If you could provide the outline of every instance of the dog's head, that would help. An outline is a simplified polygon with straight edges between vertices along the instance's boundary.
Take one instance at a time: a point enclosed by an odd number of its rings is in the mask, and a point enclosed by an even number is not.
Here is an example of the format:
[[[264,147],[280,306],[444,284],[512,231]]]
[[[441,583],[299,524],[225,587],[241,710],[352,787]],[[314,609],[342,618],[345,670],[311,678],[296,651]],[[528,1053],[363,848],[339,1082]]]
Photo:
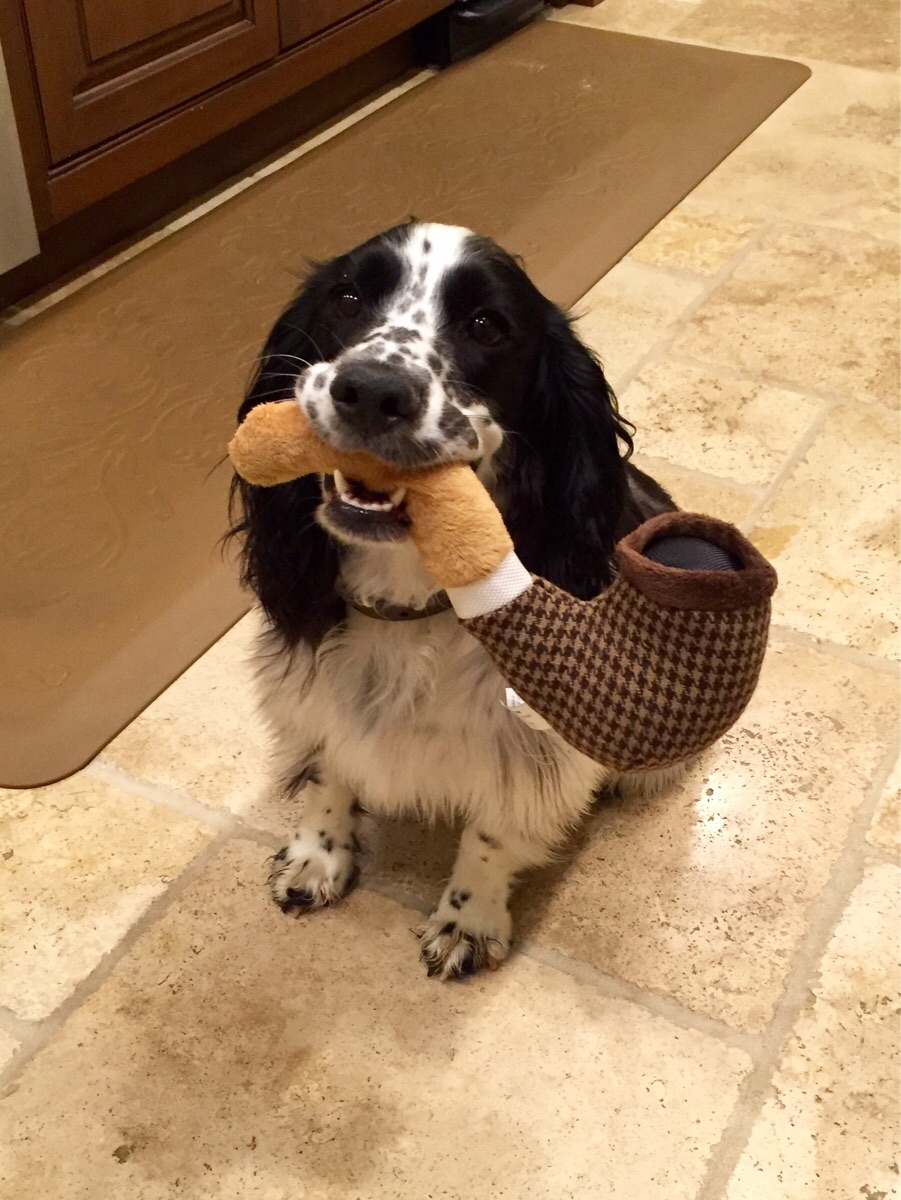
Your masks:
[[[409,467],[447,461],[470,461],[494,492],[526,567],[579,596],[595,595],[609,580],[609,561],[626,487],[621,446],[632,445],[598,362],[574,334],[566,317],[537,290],[517,262],[491,241],[459,227],[412,223],[383,233],[353,251],[315,269],[270,334],[240,418],[257,403],[296,395],[317,432],[339,449],[366,449],[386,461]],[[334,591],[341,541],[392,541],[407,535],[401,506],[340,477],[336,480],[301,480],[267,490],[241,485],[245,514],[245,573],[272,619],[290,639],[317,640],[341,614]]]

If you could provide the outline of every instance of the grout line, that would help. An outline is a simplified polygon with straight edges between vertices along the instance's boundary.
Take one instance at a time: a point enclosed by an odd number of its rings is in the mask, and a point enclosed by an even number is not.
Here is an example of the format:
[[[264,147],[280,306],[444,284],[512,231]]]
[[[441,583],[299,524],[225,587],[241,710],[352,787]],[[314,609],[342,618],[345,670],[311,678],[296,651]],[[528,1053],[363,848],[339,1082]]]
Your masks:
[[[548,947],[543,947],[529,941],[514,941],[513,952],[595,988],[607,997],[631,1003],[679,1027],[704,1034],[753,1056],[759,1052],[761,1040],[759,1035],[737,1029],[706,1015],[687,1008],[674,999],[646,989],[599,970],[584,962]],[[364,881],[359,890],[379,895],[405,908],[428,916],[434,908],[433,904],[402,888],[382,880]]]
[[[674,999],[646,989],[601,971],[578,959],[574,959],[550,947],[543,947],[527,941],[515,944],[516,951],[523,956],[595,988],[607,997],[631,1003],[681,1028],[704,1034],[743,1052],[753,1059],[760,1053],[761,1036],[735,1028],[706,1015],[687,1008]]]
[[[161,228],[136,242],[29,306],[15,306],[0,313],[0,328],[19,326],[55,305],[201,218],[262,180],[291,164],[432,77],[436,72],[424,70],[346,115],[286,153],[203,200]]]
[[[897,678],[901,672],[901,664],[897,661],[870,655],[862,651],[786,626],[774,623],[770,628],[771,636],[779,641],[793,644],[817,651],[866,669]]]
[[[63,1027],[68,1019],[106,980],[139,939],[172,905],[218,854],[228,840],[229,834],[223,830],[193,859],[163,893],[155,898],[144,912],[130,927],[123,936],[102,958],[95,968],[76,985],[64,1001],[50,1015],[38,1022],[30,1023],[20,1048],[6,1068],[0,1072],[0,1098],[4,1095],[22,1070],[35,1056]]]
[[[761,241],[776,226],[773,220],[761,224],[723,265],[717,273],[706,278],[706,286],[701,289],[695,298],[691,300],[644,355],[640,356],[622,375],[617,375],[616,395],[622,396],[628,387],[648,365],[662,361],[678,337],[683,332],[699,310],[722,284],[726,282],[740,265],[758,246]],[[661,270],[651,264],[639,263],[642,267],[652,270]]]
[[[201,823],[218,832],[232,832],[237,819],[230,810],[210,810],[188,794],[168,787],[136,778],[114,764],[100,757],[95,759],[84,768],[84,773],[104,782],[163,806],[185,817]]]
[[[721,1200],[771,1091],[772,1080],[782,1058],[785,1046],[810,999],[823,957],[852,894],[862,878],[869,844],[866,839],[879,798],[898,757],[899,741],[897,733],[880,760],[865,798],[858,809],[841,852],[826,883],[808,910],[807,931],[794,953],[781,998],[765,1033],[762,1051],[753,1069],[741,1085],[738,1099],[720,1140],[710,1156],[705,1176],[694,1200]]]
[[[864,239],[879,246],[897,253],[899,246],[898,240],[872,233],[861,225],[856,226],[846,225],[842,226],[829,224],[796,216],[789,213],[772,212],[767,215],[767,219],[772,218],[778,226],[786,230],[799,231],[810,230],[819,233],[833,233],[844,234]]]
[[[431,913],[435,904],[427,902],[404,888],[383,880],[364,880],[360,886],[360,890],[378,895],[395,903],[406,909],[410,909],[427,916]]]
[[[623,257],[641,268],[648,268],[669,277],[687,282],[693,282],[703,285],[713,277],[709,271],[703,271],[685,267],[678,267],[650,259],[642,258],[634,253],[642,245],[640,241]],[[683,203],[682,201],[654,226],[648,232],[644,237],[647,238],[666,221],[668,217],[680,211]],[[751,231],[747,236],[751,237],[755,231]]]
[[[698,468],[686,466],[681,463],[656,455],[648,454],[636,444],[635,457],[645,463],[651,472],[656,468],[668,468],[676,471],[685,478],[727,487],[731,490],[748,497],[758,498],[766,485],[757,485],[740,481],[727,476],[722,476]],[[645,469],[643,464],[639,469]]]
[[[681,352],[669,354],[666,361],[714,374],[720,377],[785,391],[829,405],[848,402],[848,395],[805,385],[761,372],[750,372],[731,365],[698,358]]]
[[[725,221],[736,218],[754,226],[764,223],[798,231],[811,231],[818,234],[844,234],[874,242],[888,250],[899,250],[899,241],[891,237],[872,233],[862,222],[841,224],[828,222],[821,218],[815,219],[777,208],[766,210],[750,210],[746,213],[736,214],[733,206],[721,198],[697,196],[698,183],[658,224],[680,210],[684,216],[696,217],[700,221]],[[635,257],[634,262],[648,262],[673,275],[689,278],[708,278],[708,272]],[[706,178],[711,178],[716,172],[740,147],[725,157]],[[761,129],[760,124],[749,137]],[[639,241],[629,255],[639,246]]]
[[[732,219],[756,225],[765,224],[773,231],[789,231],[847,235],[853,238],[858,237],[877,244],[889,250],[899,250],[899,240],[873,233],[862,224],[833,224],[777,208],[766,210],[750,210],[739,213],[734,210],[734,206],[716,198],[700,197],[693,191],[687,194],[676,208],[686,205],[686,214],[696,217],[701,221],[712,220],[723,222]],[[661,269],[676,271],[690,270],[688,268],[676,268],[661,262]],[[705,178],[710,179],[718,167]],[[727,161],[733,151],[718,166]]]
[[[0,1005],[0,1031],[4,1032],[21,1044],[28,1041],[34,1030],[34,1023],[20,1017],[8,1007]]]
[[[746,533],[754,530],[760,518],[786,482],[803,460],[821,432],[834,408],[834,404],[826,402],[811,423],[768,486],[763,492],[756,504],[740,524],[742,531]]]
[[[901,864],[898,852],[868,841],[864,858],[864,865],[888,865],[898,868]]]
[[[174,811],[187,818],[198,822],[217,832],[236,836],[265,845],[276,845],[276,836],[267,831],[247,823],[243,817],[229,809],[216,810],[207,807],[186,792],[137,778],[99,756],[83,769],[86,774]]]
[[[284,834],[275,834],[263,829],[246,824],[239,817],[232,833],[233,838],[246,841],[274,850],[281,848],[289,838]]]
[[[763,372],[753,372],[711,359],[703,359],[671,349],[677,337],[688,325],[698,310],[729,277],[761,238],[784,223],[774,219],[756,229],[715,276],[703,276],[662,266],[627,255],[626,259],[643,268],[684,279],[707,280],[709,285],[683,309],[676,320],[638,361],[617,380],[616,394],[622,398],[628,388],[648,365],[675,364],[724,378],[788,392],[833,407],[842,404],[890,415],[894,410],[888,402],[860,393],[853,394],[816,387]],[[580,314],[579,307],[590,292],[572,306],[572,312]],[[591,309],[586,309],[582,316],[590,315]]]

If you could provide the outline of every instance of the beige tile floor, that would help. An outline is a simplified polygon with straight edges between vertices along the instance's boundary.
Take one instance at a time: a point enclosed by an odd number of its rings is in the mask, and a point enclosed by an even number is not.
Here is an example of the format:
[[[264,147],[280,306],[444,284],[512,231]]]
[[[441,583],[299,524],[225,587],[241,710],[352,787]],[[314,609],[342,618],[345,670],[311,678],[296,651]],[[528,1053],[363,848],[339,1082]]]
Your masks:
[[[186,1198],[326,1200],[627,1197],[654,1200],[880,1200],[901,1197],[898,1154],[898,678],[897,5],[886,0],[607,0],[599,9],[564,9],[559,20],[807,59],[814,77],[582,301],[580,327],[605,358],[625,412],[639,424],[638,456],[685,504],[738,521],[774,560],[781,577],[772,647],[758,694],[740,723],[677,789],[653,803],[610,801],[583,832],[569,861],[541,874],[517,900],[521,946],[501,972],[461,987],[442,987],[424,979],[410,931],[437,893],[452,850],[449,835],[408,825],[372,830],[367,884],[341,909],[300,924],[285,921],[265,900],[265,857],[293,816],[267,790],[265,745],[241,663],[255,618],[246,618],[73,780],[32,793],[0,793],[0,1198]]]

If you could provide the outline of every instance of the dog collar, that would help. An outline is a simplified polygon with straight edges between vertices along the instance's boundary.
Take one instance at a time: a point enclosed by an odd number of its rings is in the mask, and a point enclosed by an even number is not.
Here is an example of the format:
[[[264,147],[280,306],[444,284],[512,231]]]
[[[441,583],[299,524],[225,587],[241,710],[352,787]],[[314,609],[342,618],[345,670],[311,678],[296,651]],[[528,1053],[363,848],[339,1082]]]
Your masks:
[[[364,604],[350,594],[342,593],[342,597],[351,608],[360,613],[373,619],[392,622],[401,622],[428,618],[448,611],[453,607],[446,592],[442,591],[431,596],[424,607],[419,608],[415,607],[398,605],[383,599],[378,599],[371,605]]]

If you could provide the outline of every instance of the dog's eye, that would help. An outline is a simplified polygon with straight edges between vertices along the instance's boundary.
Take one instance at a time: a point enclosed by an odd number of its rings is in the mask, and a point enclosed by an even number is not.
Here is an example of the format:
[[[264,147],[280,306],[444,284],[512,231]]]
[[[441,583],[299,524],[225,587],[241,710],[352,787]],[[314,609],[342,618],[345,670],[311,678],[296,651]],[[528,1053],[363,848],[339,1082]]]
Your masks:
[[[333,299],[333,306],[337,314],[348,319],[358,316],[362,308],[362,300],[357,291],[350,287],[344,287],[337,292]]]
[[[500,316],[487,312],[481,312],[472,317],[467,327],[467,335],[474,341],[483,346],[490,347],[496,346],[508,336],[508,332],[506,324]]]

